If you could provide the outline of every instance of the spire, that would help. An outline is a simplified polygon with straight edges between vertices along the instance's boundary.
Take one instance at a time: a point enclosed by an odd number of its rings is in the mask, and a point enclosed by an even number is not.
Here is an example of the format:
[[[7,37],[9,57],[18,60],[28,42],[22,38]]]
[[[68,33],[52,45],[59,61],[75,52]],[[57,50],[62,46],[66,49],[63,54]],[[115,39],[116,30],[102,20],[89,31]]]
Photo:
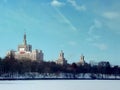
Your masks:
[[[27,45],[26,34],[25,32],[24,35],[24,40],[23,41],[24,45]]]

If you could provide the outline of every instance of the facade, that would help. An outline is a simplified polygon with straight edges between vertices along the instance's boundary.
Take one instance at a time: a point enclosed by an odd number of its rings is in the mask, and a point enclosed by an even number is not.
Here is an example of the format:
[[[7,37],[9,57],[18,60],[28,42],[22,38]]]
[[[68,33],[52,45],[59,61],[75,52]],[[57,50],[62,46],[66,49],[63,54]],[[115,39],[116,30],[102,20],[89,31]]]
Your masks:
[[[86,63],[83,55],[81,55],[80,57],[80,61],[76,64],[79,65],[85,65]]]
[[[27,44],[26,35],[25,33],[24,35],[23,44],[18,45],[18,51],[10,50],[7,54],[8,58],[11,54],[15,59],[21,60],[24,59],[32,60],[43,61],[43,55],[44,57],[42,50],[37,50],[39,49],[33,50],[32,49],[32,45]]]
[[[56,60],[56,64],[65,65],[67,64],[67,60],[64,58],[64,54],[62,50],[61,51],[59,55],[58,60]]]

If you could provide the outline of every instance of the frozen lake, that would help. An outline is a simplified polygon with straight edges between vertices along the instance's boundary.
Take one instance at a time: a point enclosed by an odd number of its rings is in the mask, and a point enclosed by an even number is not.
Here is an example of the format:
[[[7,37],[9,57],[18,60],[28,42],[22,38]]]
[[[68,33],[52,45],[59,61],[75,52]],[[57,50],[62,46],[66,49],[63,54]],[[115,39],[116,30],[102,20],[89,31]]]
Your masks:
[[[0,90],[120,90],[120,80],[32,80],[30,81],[0,81]]]

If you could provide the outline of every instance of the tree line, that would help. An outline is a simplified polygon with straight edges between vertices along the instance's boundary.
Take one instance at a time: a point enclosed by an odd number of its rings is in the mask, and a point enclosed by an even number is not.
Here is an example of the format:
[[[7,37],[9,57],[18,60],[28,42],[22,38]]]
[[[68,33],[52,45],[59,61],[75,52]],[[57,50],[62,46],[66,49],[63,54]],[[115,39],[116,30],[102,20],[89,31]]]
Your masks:
[[[72,74],[74,78],[78,78],[77,77],[78,74],[82,74],[84,76],[86,74],[90,74],[91,78],[109,78],[107,77],[113,75],[115,77],[120,76],[120,67],[116,65],[117,66],[111,66],[109,62],[103,61],[100,62],[96,65],[92,65],[87,63],[84,65],[80,65],[79,63],[79,65],[75,63],[63,65],[56,64],[55,62],[43,62],[27,60],[26,59],[22,60],[17,60],[13,58],[11,58],[5,57],[4,59],[0,59],[0,76],[4,75],[5,74],[9,74],[13,75],[16,74],[16,73],[21,75],[27,73],[34,73],[36,72],[40,74],[50,73],[53,74],[51,73],[57,74],[64,73],[68,74],[68,73]]]

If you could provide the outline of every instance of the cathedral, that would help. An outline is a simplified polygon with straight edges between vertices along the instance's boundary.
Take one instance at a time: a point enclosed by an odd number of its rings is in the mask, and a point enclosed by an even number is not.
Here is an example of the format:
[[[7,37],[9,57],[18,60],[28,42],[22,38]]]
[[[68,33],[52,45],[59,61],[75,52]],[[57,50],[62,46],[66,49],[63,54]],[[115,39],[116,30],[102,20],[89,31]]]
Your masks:
[[[27,60],[25,59],[32,60],[43,61],[43,55],[44,57],[42,50],[37,50],[39,49],[33,50],[32,49],[32,45],[27,44],[26,35],[27,34],[24,34],[23,43],[23,44],[18,45],[18,51],[16,51],[12,50],[8,51],[7,55],[9,58],[11,54],[15,59],[22,60]]]

